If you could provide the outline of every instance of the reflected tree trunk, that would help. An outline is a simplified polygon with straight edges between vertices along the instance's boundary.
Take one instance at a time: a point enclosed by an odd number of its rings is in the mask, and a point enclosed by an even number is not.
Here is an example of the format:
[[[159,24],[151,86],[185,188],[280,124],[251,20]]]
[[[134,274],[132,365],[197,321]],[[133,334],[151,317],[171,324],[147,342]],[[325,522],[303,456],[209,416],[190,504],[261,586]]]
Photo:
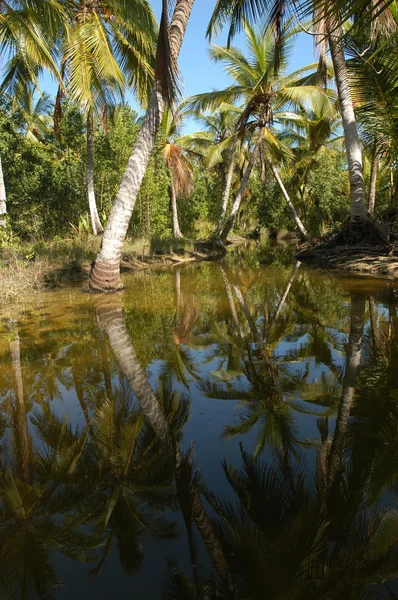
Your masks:
[[[142,126],[126,169],[106,225],[101,247],[94,264],[90,278],[90,289],[101,292],[124,288],[120,276],[120,264],[123,246],[134,207],[152,152],[160,125],[167,103],[167,96],[161,85],[162,77],[158,71],[155,75],[157,82],[152,92]],[[168,34],[170,50],[173,62],[177,60],[193,6],[194,0],[177,0]],[[158,69],[165,70],[165,57],[159,56]],[[164,32],[163,26],[160,33]]]
[[[224,268],[220,265],[219,266],[223,280],[227,297],[229,304],[232,316],[240,337],[242,337],[242,333],[240,324],[234,301],[232,292],[228,277],[226,273]]]
[[[267,161],[273,174],[284,197],[295,222],[302,236],[306,238],[308,236],[307,232],[292,203],[286,189],[284,185],[277,169],[274,163],[270,157],[268,157]]]
[[[97,305],[96,309],[100,324],[108,335],[111,347],[123,373],[126,377],[133,392],[148,422],[170,458],[174,456],[176,468],[176,485],[181,494],[184,490],[189,489],[189,497],[191,505],[191,513],[206,548],[222,581],[232,590],[233,586],[226,559],[212,523],[203,505],[200,493],[194,481],[190,481],[188,488],[186,483],[187,469],[186,456],[185,458],[178,443],[173,441],[166,417],[160,404],[148,381],[145,370],[141,366],[137,357],[125,323],[120,297],[114,295],[108,302],[103,301]],[[184,509],[184,519],[188,516]],[[193,546],[190,546],[194,556]],[[190,540],[190,545],[194,542]]]
[[[15,442],[16,446],[15,451],[18,458],[18,468],[21,479],[27,483],[30,479],[30,448],[31,442],[28,428],[26,407],[25,405],[21,364],[20,353],[20,340],[18,331],[15,323],[10,324],[11,336],[9,344],[10,348],[12,369],[13,369],[16,387],[15,402],[15,423],[16,437]]]
[[[257,140],[244,174],[242,178],[240,186],[236,196],[228,219],[224,226],[220,236],[221,241],[225,242],[235,222],[236,217],[240,207],[243,195],[245,191],[251,174],[255,164],[262,141],[263,141],[265,132],[264,127],[261,127]]]
[[[361,352],[365,313],[365,297],[352,294],[351,300],[350,319],[350,329],[348,342],[346,352],[346,365],[341,396],[339,406],[334,433],[329,456],[328,469],[329,485],[333,482],[342,465],[346,434],[354,396],[356,382],[361,360]]]
[[[292,285],[296,277],[299,268],[301,264],[301,261],[297,261],[294,267],[283,295],[277,307],[274,319],[275,322],[277,320],[285,304]]]
[[[376,355],[380,354],[381,347],[381,338],[377,320],[377,311],[374,297],[370,295],[369,302],[369,309],[371,329],[373,345],[374,350]]]
[[[7,206],[6,199],[6,193],[4,179],[1,157],[0,155],[0,227],[5,227],[6,225]]]
[[[87,167],[86,171],[87,187],[88,200],[91,226],[94,235],[99,235],[103,233],[103,230],[98,213],[95,196],[94,183],[94,120],[92,107],[87,112]]]

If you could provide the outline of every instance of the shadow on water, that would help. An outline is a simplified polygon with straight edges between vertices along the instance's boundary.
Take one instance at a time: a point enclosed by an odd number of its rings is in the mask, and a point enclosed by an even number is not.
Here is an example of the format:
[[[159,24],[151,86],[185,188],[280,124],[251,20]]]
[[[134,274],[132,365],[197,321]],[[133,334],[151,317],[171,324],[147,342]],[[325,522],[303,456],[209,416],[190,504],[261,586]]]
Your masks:
[[[244,254],[221,264],[204,264],[130,278],[123,295],[68,298],[47,294],[29,312],[2,316],[0,339],[0,598],[81,598],[138,597],[176,599],[340,599],[396,598],[398,567],[398,514],[396,508],[398,472],[397,297],[393,284],[361,281],[308,271],[298,263],[286,267],[281,263],[263,267],[261,253],[246,261]]]

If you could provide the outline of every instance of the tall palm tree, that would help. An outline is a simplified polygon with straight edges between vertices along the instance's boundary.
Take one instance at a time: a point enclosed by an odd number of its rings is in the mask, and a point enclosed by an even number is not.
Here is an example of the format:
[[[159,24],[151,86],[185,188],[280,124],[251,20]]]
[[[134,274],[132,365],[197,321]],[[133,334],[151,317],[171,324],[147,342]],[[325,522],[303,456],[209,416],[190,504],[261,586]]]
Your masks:
[[[273,174],[292,213],[294,219],[302,235],[306,236],[306,230],[295,210],[288,195],[271,156],[281,151],[282,147],[276,135],[276,131],[271,129],[273,122],[278,120],[278,114],[295,107],[303,110],[306,102],[311,102],[318,111],[326,111],[330,104],[328,93],[315,85],[310,79],[308,84],[304,76],[314,70],[315,65],[308,65],[293,73],[287,74],[287,67],[295,31],[290,20],[283,29],[278,40],[267,26],[257,32],[251,25],[245,24],[245,35],[248,52],[247,56],[237,48],[212,46],[210,53],[211,57],[222,64],[233,81],[232,85],[223,90],[197,95],[190,99],[190,106],[202,110],[215,108],[222,102],[244,102],[244,109],[238,125],[242,137],[247,130],[253,132],[252,152],[244,173],[229,216],[221,234],[221,239],[225,241],[233,225],[241,204],[243,194],[257,158],[261,145],[265,144],[267,161]]]
[[[325,2],[325,0],[311,0],[300,5],[291,0],[276,2],[272,0],[233,0],[229,3],[225,0],[218,0],[208,30],[209,36],[229,22],[230,23],[229,40],[234,35],[245,19],[251,20],[263,17],[273,24],[278,36],[287,12],[291,12],[299,19],[310,15],[314,17],[315,28],[312,32],[321,50],[321,63],[323,62],[328,44],[331,53],[344,133],[350,184],[351,218],[352,225],[363,225],[366,220],[367,208],[363,173],[362,152],[345,56],[342,25],[355,14],[357,29],[367,20],[386,17],[389,3],[376,3],[372,0],[365,0],[359,5],[340,1],[334,2]],[[390,39],[397,34],[389,31]]]
[[[58,0],[42,0],[35,5],[27,0],[2,1],[0,8],[0,52],[10,60],[6,65],[4,79],[2,83],[2,89],[7,91],[9,84],[19,80],[21,76],[27,81],[37,81],[38,72],[45,67],[55,76],[59,77],[56,62],[52,52],[57,31],[65,16],[63,8]],[[6,223],[7,206],[3,172],[0,159],[0,227],[4,227]]]
[[[14,96],[12,99],[12,110],[18,119],[21,121],[26,139],[31,142],[36,143],[40,141],[52,132],[53,119],[51,115],[53,108],[53,100],[49,93],[39,92],[33,82],[29,82],[19,81],[16,87]]]
[[[223,182],[221,204],[221,211],[215,231],[220,234],[226,216],[233,178],[238,155],[238,137],[236,131],[237,121],[242,112],[242,108],[224,102],[213,113],[205,114],[194,112],[192,116],[204,127],[203,131],[197,131],[182,137],[180,141],[186,149],[204,158],[207,167],[211,168],[220,165]]]
[[[162,146],[161,151],[164,162],[168,169],[170,177],[170,197],[172,220],[173,234],[174,238],[179,239],[183,238],[180,228],[178,214],[177,200],[182,196],[188,197],[191,194],[193,185],[193,167],[189,159],[185,153],[180,141],[175,138],[178,136],[178,129],[181,123],[182,116],[179,109],[172,110],[169,107],[164,113],[161,129],[161,142]]]
[[[135,0],[130,3],[110,1],[105,3],[99,0],[75,0],[67,5],[70,23],[66,30],[62,45],[61,71],[70,97],[78,101],[85,111],[87,124],[87,167],[86,171],[88,200],[92,230],[95,235],[101,234],[103,230],[96,205],[94,185],[94,119],[96,115],[102,115],[116,103],[115,95],[121,95],[126,85],[131,86],[141,102],[145,102],[153,79],[153,62],[156,25],[152,10],[146,0]],[[55,111],[56,131],[62,111],[62,88],[58,91]]]
[[[123,285],[120,276],[120,263],[123,245],[127,232],[132,212],[136,203],[137,195],[147,168],[164,112],[170,98],[171,88],[175,78],[178,57],[192,9],[194,0],[177,0],[170,26],[168,26],[168,0],[163,0],[163,8],[157,48],[157,59],[155,71],[155,85],[152,91],[140,133],[130,158],[106,226],[100,251],[95,261],[90,278],[90,289],[100,291],[121,289]]]

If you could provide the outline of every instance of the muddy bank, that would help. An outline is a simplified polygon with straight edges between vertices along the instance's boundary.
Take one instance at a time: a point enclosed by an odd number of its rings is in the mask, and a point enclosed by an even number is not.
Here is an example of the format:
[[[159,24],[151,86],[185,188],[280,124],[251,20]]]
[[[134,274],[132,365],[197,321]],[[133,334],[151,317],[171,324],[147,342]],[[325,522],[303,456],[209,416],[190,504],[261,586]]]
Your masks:
[[[330,269],[372,276],[383,277],[393,279],[398,279],[398,252],[396,248],[368,247],[346,247],[342,246],[340,247],[323,249],[319,248],[304,248],[297,253],[296,258],[307,265],[325,269]]]

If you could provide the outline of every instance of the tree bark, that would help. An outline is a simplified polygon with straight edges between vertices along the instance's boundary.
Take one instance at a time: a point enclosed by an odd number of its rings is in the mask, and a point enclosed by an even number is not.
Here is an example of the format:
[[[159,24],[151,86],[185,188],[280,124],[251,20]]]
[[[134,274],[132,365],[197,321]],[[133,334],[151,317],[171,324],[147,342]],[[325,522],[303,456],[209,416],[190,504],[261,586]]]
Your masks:
[[[274,323],[277,320],[284,306],[290,290],[292,285],[294,281],[301,263],[300,261],[296,261],[296,263],[294,267],[283,295],[277,307],[274,319]]]
[[[235,138],[231,154],[225,181],[222,197],[222,208],[220,217],[217,224],[216,230],[216,234],[220,234],[224,225],[225,218],[228,206],[233,176],[235,165],[237,150],[237,142]]]
[[[16,386],[15,421],[15,429],[16,433],[15,446],[16,444],[15,452],[18,459],[18,471],[19,475],[24,482],[30,481],[30,437],[28,429],[26,408],[24,398],[22,372],[20,354],[20,341],[18,332],[16,328],[12,327],[11,333],[12,337],[9,342],[11,357],[11,361],[15,379]]]
[[[101,224],[97,209],[94,186],[94,121],[92,108],[89,108],[87,115],[87,169],[86,173],[87,183],[87,188],[89,208],[92,231],[94,235],[99,235],[103,233],[103,228]]]
[[[372,159],[370,178],[369,193],[369,213],[374,215],[375,208],[376,190],[377,186],[378,164],[378,158],[374,155]]]
[[[243,194],[246,188],[252,171],[255,164],[260,147],[264,137],[264,127],[261,127],[256,143],[245,172],[242,178],[240,186],[236,196],[228,219],[224,226],[220,236],[222,243],[226,241],[233,226],[242,201]]]
[[[343,459],[345,439],[355,390],[355,386],[361,359],[361,351],[365,314],[365,297],[353,295],[351,298],[350,321],[350,330],[346,353],[346,365],[343,385],[335,428],[329,456],[328,467],[328,476],[329,484],[332,484],[337,474],[339,473]]]
[[[1,156],[0,157],[0,227],[5,227],[6,225],[7,204],[6,203],[6,193],[4,181],[3,171],[2,167]]]
[[[171,174],[170,190],[171,200],[172,217],[173,229],[173,234],[174,238],[182,240],[183,236],[180,229],[178,215],[177,199],[175,187],[172,176]]]
[[[184,487],[182,482],[185,459],[178,443],[173,440],[165,414],[148,381],[146,373],[139,362],[125,324],[122,306],[119,298],[115,296],[111,303],[100,302],[97,306],[97,313],[99,321],[109,337],[111,347],[122,372],[124,373],[145,417],[167,453],[167,458],[175,460],[177,489]],[[189,488],[189,497],[191,504],[191,513],[204,542],[206,548],[215,566],[220,577],[230,590],[232,587],[232,582],[225,556],[211,521],[203,505],[199,491],[194,482],[190,482]]]
[[[295,222],[299,230],[303,237],[308,237],[307,232],[292,203],[285,187],[277,170],[275,165],[270,157],[268,157],[267,161],[274,176],[274,177],[278,184],[286,201]]]
[[[145,117],[137,140],[131,155],[106,226],[100,251],[97,257],[92,270],[90,280],[90,289],[101,292],[118,290],[124,287],[120,277],[120,263],[123,245],[141,184],[147,168],[167,101],[166,96],[159,83],[156,83],[151,95]],[[170,49],[174,58],[178,57],[193,5],[194,0],[177,0],[169,32]]]
[[[365,222],[367,213],[365,185],[363,173],[363,168],[362,151],[359,138],[351,92],[349,86],[349,82],[343,47],[340,38],[341,31],[338,29],[329,34],[329,45],[331,53],[343,127],[345,140],[350,188],[351,216],[351,223],[354,225],[359,225]],[[329,23],[329,31],[333,25]]]

